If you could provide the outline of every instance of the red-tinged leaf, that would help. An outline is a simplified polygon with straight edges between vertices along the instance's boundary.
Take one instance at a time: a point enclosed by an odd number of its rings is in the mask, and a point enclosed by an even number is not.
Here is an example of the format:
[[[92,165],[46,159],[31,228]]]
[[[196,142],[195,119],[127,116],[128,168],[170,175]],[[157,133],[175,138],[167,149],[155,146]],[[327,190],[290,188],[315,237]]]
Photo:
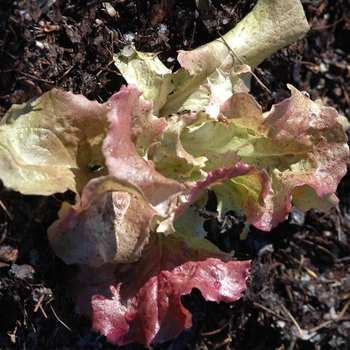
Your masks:
[[[256,205],[261,203],[254,200],[265,192],[266,181],[261,181],[261,176],[243,176],[235,178],[213,188],[218,198],[218,203],[233,203],[233,210],[238,211],[246,210],[248,218],[247,222],[262,230],[268,231],[282,221],[286,219],[292,207],[292,201],[302,210],[314,208],[320,211],[330,209],[337,201],[334,193],[341,179],[347,172],[346,161],[350,155],[346,135],[334,108],[326,107],[310,100],[291,86],[292,97],[274,106],[268,115],[263,115],[260,107],[250,95],[243,93],[237,93],[221,105],[221,113],[226,119],[222,122],[205,121],[199,125],[195,123],[183,130],[180,139],[183,148],[194,157],[206,156],[207,160],[202,170],[209,173],[221,168],[228,168],[238,162],[253,166],[260,172],[264,171],[268,178],[273,194],[264,198],[265,209],[256,211],[262,218],[258,220],[249,214],[257,210]],[[229,208],[226,204],[225,209],[218,212],[222,217]]]
[[[220,168],[210,172],[205,180],[199,180],[190,189],[189,193],[186,197],[187,202],[183,203],[176,209],[175,220],[179,218],[182,220],[181,215],[188,209],[190,205],[197,201],[202,195],[205,189],[209,188],[214,190],[219,199],[219,205],[222,212],[226,212],[230,210],[234,210],[238,213],[247,215],[247,221],[252,223],[256,226],[262,226],[265,219],[265,213],[271,212],[271,201],[273,192],[268,174],[265,170],[257,170],[254,165],[249,165],[239,161],[236,165],[228,168]]]
[[[48,236],[52,250],[68,264],[78,263],[90,265],[96,267],[106,263],[128,263],[134,261],[139,257],[143,247],[148,241],[150,223],[154,215],[165,216],[169,213],[176,197],[182,193],[183,185],[162,175],[154,169],[153,163],[142,157],[138,152],[143,153],[168,124],[164,119],[154,117],[152,113],[152,103],[140,99],[141,92],[136,86],[130,85],[114,95],[104,104],[108,120],[111,124],[104,139],[102,149],[108,169],[108,175],[92,179],[87,183],[74,206],[64,203],[59,214],[59,218],[48,230]]]
[[[163,342],[177,336],[182,330],[191,326],[191,313],[181,305],[180,297],[190,293],[193,288],[199,288],[206,300],[220,302],[232,302],[238,300],[246,287],[246,280],[250,266],[249,261],[234,261],[231,255],[220,251],[216,247],[206,240],[194,238],[187,238],[177,233],[168,236],[153,234],[148,245],[144,249],[142,256],[138,261],[132,264],[106,264],[98,268],[83,266],[71,287],[70,293],[75,301],[78,312],[85,312],[92,318],[93,329],[105,335],[110,342],[121,345],[133,342],[137,342],[146,345]]]
[[[124,181],[128,181],[131,185],[136,186],[142,193],[152,207],[156,210],[159,215],[163,216],[167,215],[171,204],[177,196],[181,194],[184,187],[178,182],[166,177],[155,170],[152,162],[148,161],[137,153],[136,147],[132,140],[137,132],[138,126],[143,124],[143,130],[146,123],[140,122],[141,118],[132,118],[142,111],[144,118],[152,118],[148,115],[151,114],[150,103],[140,101],[141,92],[134,84],[127,87],[122,87],[121,91],[111,97],[108,103],[110,110],[107,115],[108,120],[111,124],[107,132],[106,137],[103,142],[102,151],[105,157],[105,162],[108,168],[109,174]],[[150,133],[155,136],[159,132],[163,130],[164,119],[160,126],[156,117],[152,125],[146,129],[141,131],[146,134]],[[143,144],[147,146],[149,141],[145,138]],[[138,122],[136,127],[132,124],[134,119]],[[140,106],[142,102],[144,107]]]

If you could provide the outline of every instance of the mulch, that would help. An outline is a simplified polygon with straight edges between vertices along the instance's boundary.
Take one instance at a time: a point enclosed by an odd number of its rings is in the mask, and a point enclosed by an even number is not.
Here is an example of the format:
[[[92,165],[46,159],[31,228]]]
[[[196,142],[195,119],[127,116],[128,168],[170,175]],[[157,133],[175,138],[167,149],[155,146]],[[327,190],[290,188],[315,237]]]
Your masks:
[[[207,218],[208,237],[223,250],[235,250],[237,258],[253,260],[247,290],[238,302],[230,304],[205,302],[197,289],[183,299],[183,303],[193,314],[193,326],[175,339],[153,347],[157,349],[350,349],[350,176],[346,175],[338,187],[339,205],[326,214],[311,210],[305,214],[293,209],[288,220],[268,233],[252,229],[246,241],[240,241],[237,226],[219,235],[209,231],[215,226],[215,218]],[[0,4],[0,118],[14,103],[18,104],[55,87],[86,95],[90,100],[106,101],[124,82],[112,62],[112,56],[132,42],[138,50],[158,53],[160,58],[168,67],[176,69],[177,50],[190,50],[214,39],[227,31],[249,12],[256,1],[212,1],[205,12],[197,11],[195,1],[156,0],[70,1],[59,0],[52,6],[48,0],[19,1],[3,0]],[[55,257],[48,245],[46,229],[56,219],[60,203],[71,194],[59,194],[51,197],[25,196],[0,186],[0,349],[144,349],[142,345],[132,344],[122,347],[107,343],[104,336],[90,331],[91,323],[87,316],[75,313],[74,305],[64,292],[64,281],[74,270]],[[309,93],[312,100],[319,99],[350,119],[350,1],[310,0],[302,1],[311,29],[307,35],[295,43],[279,51],[262,63],[256,71],[259,78],[273,93],[267,94],[253,81],[252,93],[265,110],[289,96],[287,82]],[[228,213],[228,220],[236,221],[234,213]]]

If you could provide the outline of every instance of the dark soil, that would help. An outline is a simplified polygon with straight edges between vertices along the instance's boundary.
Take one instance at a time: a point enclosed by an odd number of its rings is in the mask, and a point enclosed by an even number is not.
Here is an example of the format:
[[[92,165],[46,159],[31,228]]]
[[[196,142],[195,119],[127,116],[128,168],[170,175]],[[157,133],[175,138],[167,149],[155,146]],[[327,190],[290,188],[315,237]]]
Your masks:
[[[235,250],[238,259],[252,259],[252,268],[247,290],[239,302],[231,304],[204,302],[200,292],[195,290],[182,301],[193,313],[193,327],[185,331],[176,339],[155,347],[155,349],[350,349],[350,177],[348,174],[340,184],[337,193],[341,203],[327,214],[311,211],[305,214],[293,211],[288,220],[269,233],[253,230],[245,241],[240,241],[233,230],[218,236],[209,231],[209,237],[224,250]],[[155,0],[113,0],[107,3],[116,11],[106,9],[107,4],[97,0],[86,1],[60,0],[50,7],[46,6],[47,0],[16,1],[0,0],[0,116],[5,114],[12,104],[23,102],[54,87],[72,91],[103,102],[124,83],[112,63],[112,55],[131,42],[141,51],[157,52],[165,64],[176,69],[176,50],[189,50],[212,40],[218,36],[218,31],[225,33],[250,11],[256,1],[224,1],[212,0],[206,13],[197,11],[195,1]],[[90,331],[91,322],[86,316],[75,313],[73,304],[63,291],[65,278],[73,271],[53,255],[47,243],[46,229],[56,218],[61,201],[68,195],[58,195],[54,197],[24,196],[2,187],[0,191],[0,349],[119,349],[114,345],[108,344],[103,336]],[[350,1],[312,0],[302,2],[312,29],[304,38],[276,53],[260,65],[256,73],[273,94],[263,92],[258,84],[253,83],[252,93],[266,111],[273,104],[289,97],[287,82],[308,92],[313,100],[318,98],[350,119]],[[130,344],[122,349],[144,349],[136,344]],[[216,226],[213,218],[207,224],[208,228]]]

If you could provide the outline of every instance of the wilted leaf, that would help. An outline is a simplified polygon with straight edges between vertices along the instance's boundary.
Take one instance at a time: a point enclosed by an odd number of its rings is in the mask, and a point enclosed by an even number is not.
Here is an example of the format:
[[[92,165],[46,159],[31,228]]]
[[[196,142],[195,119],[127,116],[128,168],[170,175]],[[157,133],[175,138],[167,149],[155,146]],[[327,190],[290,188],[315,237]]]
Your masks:
[[[166,125],[165,121],[157,118],[151,119],[149,103],[139,99],[141,93],[135,86],[130,85],[111,97],[106,104],[108,110],[107,119],[110,124],[102,148],[109,174],[92,180],[86,185],[81,195],[81,200],[74,206],[64,203],[58,220],[48,229],[48,235],[52,250],[68,264],[77,263],[98,266],[106,262],[128,262],[136,260],[148,238],[150,223],[154,215],[167,216],[174,201],[182,192],[183,186],[176,181],[167,178],[154,170],[152,163],[143,158],[137,152],[135,144],[139,143],[145,147]]]
[[[103,193],[86,206],[76,209],[67,203],[64,204],[59,214],[60,219],[55,222],[48,230],[48,237],[52,248],[56,254],[68,264],[78,263],[98,267],[105,263],[122,262],[134,262],[140,257],[144,245],[148,243],[149,231],[149,224],[155,213],[145,201],[127,192],[117,191]],[[116,183],[113,188],[117,188]]]

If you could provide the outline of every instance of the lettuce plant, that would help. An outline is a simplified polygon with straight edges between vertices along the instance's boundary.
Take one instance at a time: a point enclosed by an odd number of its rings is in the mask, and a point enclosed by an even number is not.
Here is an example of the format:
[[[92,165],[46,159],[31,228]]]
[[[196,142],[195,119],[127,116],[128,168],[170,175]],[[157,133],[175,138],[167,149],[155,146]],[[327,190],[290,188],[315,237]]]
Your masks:
[[[5,186],[26,194],[49,195],[70,190],[76,193],[75,205],[63,202],[58,218],[47,231],[52,250],[68,264],[79,264],[80,270],[67,288],[79,312],[85,312],[91,317],[94,329],[106,335],[109,341],[122,345],[133,341],[147,345],[165,341],[178,335],[183,329],[191,326],[191,315],[181,304],[180,297],[198,287],[206,300],[232,302],[239,299],[245,288],[250,265],[249,261],[238,261],[230,254],[222,252],[203,237],[202,220],[194,210],[206,204],[206,189],[214,190],[218,199],[218,214],[221,218],[230,209],[246,216],[246,224],[268,231],[287,218],[293,203],[304,212],[312,207],[325,212],[338,202],[334,193],[346,170],[345,160],[348,156],[347,140],[340,118],[334,109],[312,101],[290,85],[291,97],[275,106],[266,115],[248,91],[252,69],[273,52],[298,38],[307,31],[308,26],[299,0],[260,0],[251,13],[224,37],[197,49],[179,54],[180,70],[175,73],[166,68],[154,54],[139,52],[129,46],[115,56],[115,63],[129,84],[103,103],[92,102],[81,96],[55,89],[23,105],[13,106],[0,127],[0,176]]]

